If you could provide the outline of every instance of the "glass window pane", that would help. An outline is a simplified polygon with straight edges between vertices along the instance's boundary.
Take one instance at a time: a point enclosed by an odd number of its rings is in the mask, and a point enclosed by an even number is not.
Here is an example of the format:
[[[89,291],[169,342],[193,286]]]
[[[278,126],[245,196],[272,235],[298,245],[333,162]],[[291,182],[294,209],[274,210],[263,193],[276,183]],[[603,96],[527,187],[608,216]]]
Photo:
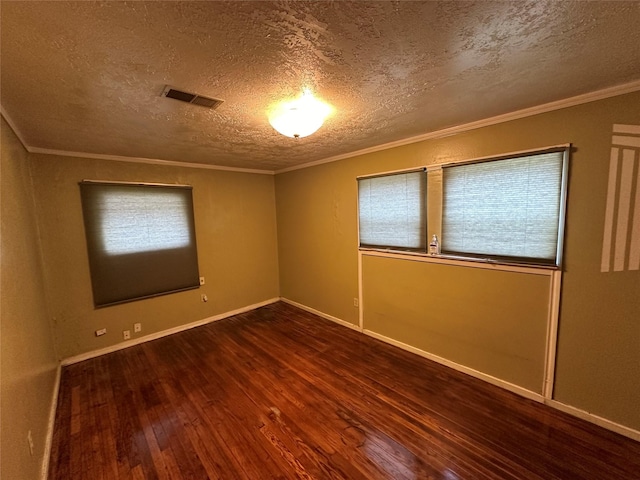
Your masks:
[[[485,255],[489,257],[507,257],[536,260],[545,263],[556,263],[558,247],[564,151],[560,151],[464,165],[449,166],[443,169],[443,194],[442,253]]]
[[[426,171],[411,172],[359,179],[358,183],[359,195],[359,220],[360,246],[369,246],[426,250]]]
[[[95,306],[104,306],[199,287],[199,275],[191,187],[89,182],[81,182],[80,186],[94,302]]]

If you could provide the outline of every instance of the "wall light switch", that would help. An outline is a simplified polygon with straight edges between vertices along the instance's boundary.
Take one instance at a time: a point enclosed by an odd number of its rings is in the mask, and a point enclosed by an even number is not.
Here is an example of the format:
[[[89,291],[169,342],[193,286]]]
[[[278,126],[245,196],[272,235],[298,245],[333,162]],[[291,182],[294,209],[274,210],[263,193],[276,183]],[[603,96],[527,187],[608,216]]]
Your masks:
[[[135,323],[134,326],[134,333],[138,333],[141,332],[141,323]]]
[[[205,278],[206,277],[203,276],[199,277],[199,284],[202,285],[200,286],[205,285]]]
[[[124,331],[123,332],[123,339],[125,340],[129,340],[131,337],[130,330],[126,330]]]

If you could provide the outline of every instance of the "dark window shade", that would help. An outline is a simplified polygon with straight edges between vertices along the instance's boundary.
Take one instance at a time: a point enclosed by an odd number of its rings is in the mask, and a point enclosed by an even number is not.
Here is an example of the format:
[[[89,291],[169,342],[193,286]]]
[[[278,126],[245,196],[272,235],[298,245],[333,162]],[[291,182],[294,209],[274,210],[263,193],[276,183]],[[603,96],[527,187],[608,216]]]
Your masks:
[[[104,306],[199,287],[199,278],[192,195],[192,188],[188,186],[170,186],[117,183],[81,182],[80,186],[94,300],[95,306]]]
[[[462,165],[454,165],[443,168],[443,188],[442,253],[470,255],[535,263],[557,265],[561,230],[561,210],[563,194],[563,175],[565,150]]]
[[[358,179],[360,247],[376,247],[426,251],[426,174],[424,170]]]

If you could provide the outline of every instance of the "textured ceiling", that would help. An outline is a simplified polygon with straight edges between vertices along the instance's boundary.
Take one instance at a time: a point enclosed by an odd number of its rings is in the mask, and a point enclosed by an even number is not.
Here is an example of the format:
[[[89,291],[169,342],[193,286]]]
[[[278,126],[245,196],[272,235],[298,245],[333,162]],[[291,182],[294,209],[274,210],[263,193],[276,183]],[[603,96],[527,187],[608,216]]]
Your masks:
[[[640,2],[531,1],[425,2],[276,2],[272,1],[152,2],[1,2],[1,105],[28,147],[95,154],[138,157],[252,169],[278,170],[634,81],[640,80]],[[267,121],[267,110],[277,101],[297,95],[305,85],[336,109],[317,134],[298,140],[278,135]],[[217,110],[210,110],[159,96],[167,84],[195,93],[226,100]]]

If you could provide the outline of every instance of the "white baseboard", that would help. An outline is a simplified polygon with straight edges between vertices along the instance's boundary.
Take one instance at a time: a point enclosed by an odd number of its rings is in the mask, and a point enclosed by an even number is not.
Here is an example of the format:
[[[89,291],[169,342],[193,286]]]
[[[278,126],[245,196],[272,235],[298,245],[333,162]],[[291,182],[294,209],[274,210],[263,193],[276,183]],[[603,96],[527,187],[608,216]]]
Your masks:
[[[318,316],[339,324],[346,327],[359,331],[362,330],[356,325],[351,323],[328,314],[322,312],[307,306],[283,297],[279,299],[284,302],[314,314]]]
[[[107,347],[89,352],[66,358],[61,361],[61,366],[66,366],[103,355],[167,336],[223,319],[250,311],[266,305],[278,302],[281,298],[277,297],[268,300],[216,315],[190,323],[151,334]]]
[[[581,419],[640,442],[640,431],[625,426],[583,410],[562,403],[556,400],[547,399],[542,395],[481,372],[459,364],[404,343],[365,329],[361,330],[355,325],[312,308],[282,297],[282,301],[352,329],[360,331],[366,335],[441,364],[470,375],[524,397],[547,405]]]
[[[61,363],[57,370],[56,379],[52,400],[41,476],[42,480],[47,480],[52,441],[60,382],[61,367],[106,354],[193,328],[236,315],[250,311],[260,307],[281,301],[297,307],[343,326],[363,333],[379,340],[480,379],[529,399],[536,401],[637,441],[640,441],[640,431],[625,426],[586,411],[562,403],[556,400],[546,399],[540,394],[454,362],[369,330],[362,330],[356,325],[286,298],[282,297],[268,300],[177,327],[158,332],[133,340],[65,359]]]
[[[546,398],[544,403],[554,408],[602,427],[637,441],[640,441],[640,431],[630,428],[594,414],[578,408],[570,406],[556,400]]]
[[[58,364],[56,370],[56,374],[49,413],[43,457],[40,476],[41,480],[47,480],[49,475],[49,468],[53,437],[58,401],[61,377],[61,364]]]
[[[362,333],[420,356],[453,369],[469,375],[512,392],[529,399],[542,403],[545,399],[541,394],[528,390],[522,387],[500,379],[441,357],[404,343],[369,330],[364,329]]]

